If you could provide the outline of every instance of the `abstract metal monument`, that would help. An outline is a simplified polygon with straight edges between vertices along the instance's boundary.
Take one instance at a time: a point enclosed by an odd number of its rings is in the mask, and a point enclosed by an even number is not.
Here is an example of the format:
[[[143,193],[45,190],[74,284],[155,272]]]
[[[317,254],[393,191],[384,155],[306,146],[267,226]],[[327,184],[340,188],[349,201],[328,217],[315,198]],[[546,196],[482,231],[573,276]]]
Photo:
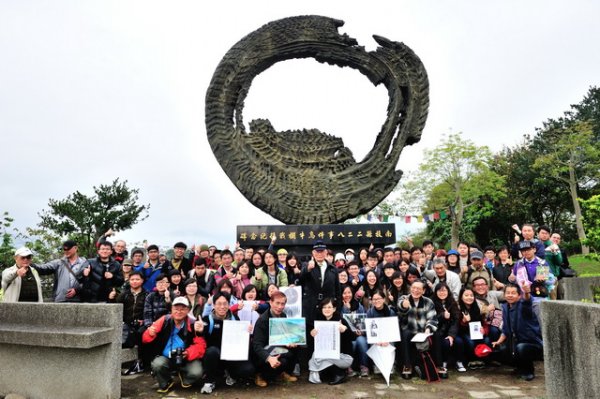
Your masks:
[[[394,42],[380,36],[372,36],[380,46],[374,52],[368,52],[348,35],[337,33],[344,21],[320,16],[299,16],[273,21],[244,37],[227,52],[215,71],[206,95],[205,119],[209,143],[220,165],[241,193],[253,204],[282,222],[289,224],[326,224],[337,223],[370,211],[392,191],[403,173],[395,169],[403,146],[418,142],[425,124],[429,105],[427,76],[424,66],[412,50],[402,43]],[[319,62],[357,69],[375,85],[384,84],[387,89],[389,98],[387,117],[378,135],[374,146],[361,162],[356,162],[350,150],[345,147],[342,139],[313,129],[277,132],[266,118],[249,122],[250,132],[246,132],[243,122],[244,101],[254,78],[277,62],[297,58],[313,58]]]

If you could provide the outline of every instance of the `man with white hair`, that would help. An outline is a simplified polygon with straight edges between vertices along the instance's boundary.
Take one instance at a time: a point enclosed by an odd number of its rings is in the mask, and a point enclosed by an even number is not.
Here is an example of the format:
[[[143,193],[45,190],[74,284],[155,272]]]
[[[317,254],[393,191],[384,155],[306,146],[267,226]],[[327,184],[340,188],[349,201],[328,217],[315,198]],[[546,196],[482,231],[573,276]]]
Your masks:
[[[36,270],[31,267],[33,254],[29,248],[23,247],[16,250],[14,255],[15,265],[7,269],[2,272],[2,279],[1,286],[4,292],[3,297],[3,302],[43,302],[42,292],[40,279]]]

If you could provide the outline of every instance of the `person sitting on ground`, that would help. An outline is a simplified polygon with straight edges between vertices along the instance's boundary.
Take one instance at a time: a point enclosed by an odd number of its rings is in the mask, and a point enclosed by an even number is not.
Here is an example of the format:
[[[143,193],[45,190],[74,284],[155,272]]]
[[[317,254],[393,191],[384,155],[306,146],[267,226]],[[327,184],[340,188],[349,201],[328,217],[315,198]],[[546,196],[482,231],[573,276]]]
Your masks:
[[[459,334],[465,345],[465,357],[469,362],[468,367],[471,369],[479,369],[485,367],[485,362],[478,360],[475,351],[476,344],[484,344],[489,345],[490,341],[488,336],[487,311],[487,307],[479,305],[475,298],[473,290],[465,287],[461,291],[459,298],[459,308],[462,314],[459,325]],[[481,327],[480,331],[484,339],[477,338],[473,339],[471,336],[470,323],[475,323],[477,322],[481,323]]]
[[[287,300],[285,294],[279,291],[276,291],[271,294],[270,303],[270,309],[262,314],[257,321],[254,327],[253,338],[251,345],[257,371],[255,380],[255,384],[260,387],[267,387],[269,382],[279,376],[284,382],[296,382],[298,378],[290,374],[297,362],[296,345],[288,345],[284,350],[274,351],[274,348],[269,347],[269,319],[273,318],[286,317],[284,310]]]
[[[240,320],[230,310],[230,295],[226,293],[221,292],[214,295],[213,300],[213,311],[207,316],[203,317],[196,330],[203,334],[207,347],[204,357],[204,367],[206,371],[205,382],[201,390],[201,394],[211,394],[216,387],[219,381],[225,380],[226,385],[231,386],[235,384],[237,380],[244,380],[251,379],[255,374],[255,368],[251,361],[247,360],[241,361],[233,361],[221,360],[221,350],[223,344],[227,345],[228,343],[222,341],[224,320]]]
[[[367,354],[368,346],[364,330],[357,328],[353,333],[353,339],[352,346],[353,350],[352,355],[358,361],[358,365],[360,369],[360,377],[369,377],[369,359]],[[365,309],[359,301],[354,298],[354,294],[352,289],[349,285],[342,288],[342,304],[340,308],[340,312],[342,315],[347,314],[354,315],[361,314],[365,314]],[[348,368],[348,376],[354,376],[355,372],[352,368]]]
[[[319,304],[320,311],[315,317],[315,321],[334,321],[339,322],[338,326],[340,334],[340,353],[338,358],[316,358],[314,351],[308,363],[309,372],[309,382],[316,384],[321,383],[321,372],[326,370],[330,371],[334,375],[328,384],[335,385],[345,382],[347,370],[353,363],[352,352],[352,343],[354,336],[351,329],[346,320],[343,319],[337,311],[337,304],[332,298],[325,298]],[[318,336],[319,330],[315,327],[309,332],[314,339]]]
[[[424,296],[425,290],[425,284],[420,280],[416,280],[410,286],[410,295],[406,296],[400,298],[397,307],[398,314],[401,319],[401,339],[400,343],[402,350],[403,366],[402,377],[408,379],[411,377],[413,369],[416,363],[416,349],[411,341],[414,336],[418,333],[432,334],[436,331],[438,321],[435,306],[432,300]]]
[[[448,365],[451,359],[456,361],[457,371],[462,372],[466,371],[463,364],[464,360],[464,345],[462,339],[458,336],[459,322],[462,316],[457,303],[450,291],[449,286],[445,283],[441,282],[436,285],[434,289],[433,301],[435,306],[438,322],[438,327],[433,336],[433,354],[435,362],[438,368],[438,373],[441,378],[447,378],[448,374]]]
[[[506,302],[503,306],[503,324],[502,333],[498,340],[492,343],[493,348],[504,348],[503,352],[516,366],[521,378],[527,381],[532,381],[535,377],[533,360],[542,360],[543,354],[543,343],[540,325],[537,318],[532,310],[531,287],[529,284],[524,284],[522,289],[523,293],[521,299],[521,290],[519,286],[511,283],[506,285],[504,292]],[[506,341],[508,345],[503,345]]]
[[[504,295],[503,291],[490,291],[486,281],[483,277],[478,277],[473,280],[473,290],[480,307],[487,307],[486,311],[487,317],[486,321],[489,327],[489,337],[491,341],[497,340],[501,333],[502,309],[500,302],[504,302]]]
[[[206,343],[203,337],[196,334],[200,326],[195,326],[194,319],[189,315],[190,307],[186,297],[177,297],[173,302],[171,313],[163,316],[154,322],[143,334],[142,341],[147,344],[152,343],[156,356],[151,364],[152,371],[159,384],[157,393],[166,393],[175,385],[172,376],[173,371],[177,373],[182,388],[189,388],[201,379],[203,373],[202,360],[206,349]]]

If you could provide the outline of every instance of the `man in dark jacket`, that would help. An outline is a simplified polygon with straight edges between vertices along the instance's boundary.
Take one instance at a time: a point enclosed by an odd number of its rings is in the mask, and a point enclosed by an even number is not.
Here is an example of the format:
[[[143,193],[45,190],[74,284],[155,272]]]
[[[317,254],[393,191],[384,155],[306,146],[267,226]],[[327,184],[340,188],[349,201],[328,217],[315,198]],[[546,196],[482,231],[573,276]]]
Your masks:
[[[279,375],[283,381],[290,382],[296,382],[298,378],[290,374],[296,362],[296,345],[288,345],[287,352],[276,354],[272,352],[278,348],[269,347],[269,318],[286,317],[284,310],[287,300],[286,295],[278,290],[270,296],[270,310],[264,312],[255,323],[252,344],[252,351],[254,355],[258,372],[255,382],[258,387],[267,387],[268,381],[273,379]]]
[[[518,285],[510,283],[505,286],[504,294],[506,302],[503,306],[503,324],[502,333],[499,339],[491,344],[494,348],[508,341],[505,350],[518,369],[521,378],[528,381],[534,380],[534,360],[541,360],[543,356],[543,344],[541,330],[538,319],[533,311],[531,296],[531,286],[525,283],[522,288],[523,292],[523,296],[521,300],[521,290]]]
[[[129,287],[117,296],[113,292],[109,295],[109,299],[114,302],[123,304],[123,338],[122,347],[132,347],[137,346],[138,350],[138,358],[124,374],[125,375],[140,373],[144,371],[144,367],[142,359],[144,359],[143,350],[141,343],[141,332],[144,325],[144,307],[145,299],[148,293],[143,287],[144,277],[141,272],[134,271],[130,275],[128,281]]]
[[[84,300],[90,302],[107,302],[110,292],[123,285],[124,280],[121,269],[121,265],[111,257],[114,248],[110,242],[106,241],[99,245],[96,258],[88,259],[89,266],[83,270],[84,279],[83,284]]]
[[[152,370],[159,384],[158,393],[167,393],[174,384],[172,377],[172,372],[177,371],[182,388],[188,388],[201,379],[203,372],[201,359],[204,355],[206,348],[206,343],[203,337],[197,334],[194,323],[194,319],[188,316],[190,305],[186,297],[178,297],[173,302],[171,314],[163,316],[151,325],[143,334],[143,342],[147,344],[152,343],[157,350],[156,356],[151,364]]]
[[[307,329],[312,329],[314,318],[317,311],[317,306],[319,302],[325,298],[331,298],[339,302],[341,296],[341,292],[337,269],[325,259],[327,252],[327,246],[321,241],[316,241],[313,246],[312,255],[312,259],[303,266],[300,276],[300,282],[302,286],[303,304],[303,315],[306,319]]]

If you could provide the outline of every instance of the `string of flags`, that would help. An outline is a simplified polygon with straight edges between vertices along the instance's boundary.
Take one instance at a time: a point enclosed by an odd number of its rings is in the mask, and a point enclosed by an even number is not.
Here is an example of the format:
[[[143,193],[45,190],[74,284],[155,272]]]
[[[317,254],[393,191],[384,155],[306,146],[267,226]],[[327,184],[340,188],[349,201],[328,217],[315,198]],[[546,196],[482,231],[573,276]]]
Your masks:
[[[367,214],[366,217],[369,222],[376,222],[374,221],[384,222],[384,223],[389,221],[390,217],[399,217],[404,223],[409,224],[414,222],[418,223],[429,222],[448,218],[447,212],[443,210],[437,211],[428,214],[410,215],[402,215],[398,213],[393,215],[385,214]]]

